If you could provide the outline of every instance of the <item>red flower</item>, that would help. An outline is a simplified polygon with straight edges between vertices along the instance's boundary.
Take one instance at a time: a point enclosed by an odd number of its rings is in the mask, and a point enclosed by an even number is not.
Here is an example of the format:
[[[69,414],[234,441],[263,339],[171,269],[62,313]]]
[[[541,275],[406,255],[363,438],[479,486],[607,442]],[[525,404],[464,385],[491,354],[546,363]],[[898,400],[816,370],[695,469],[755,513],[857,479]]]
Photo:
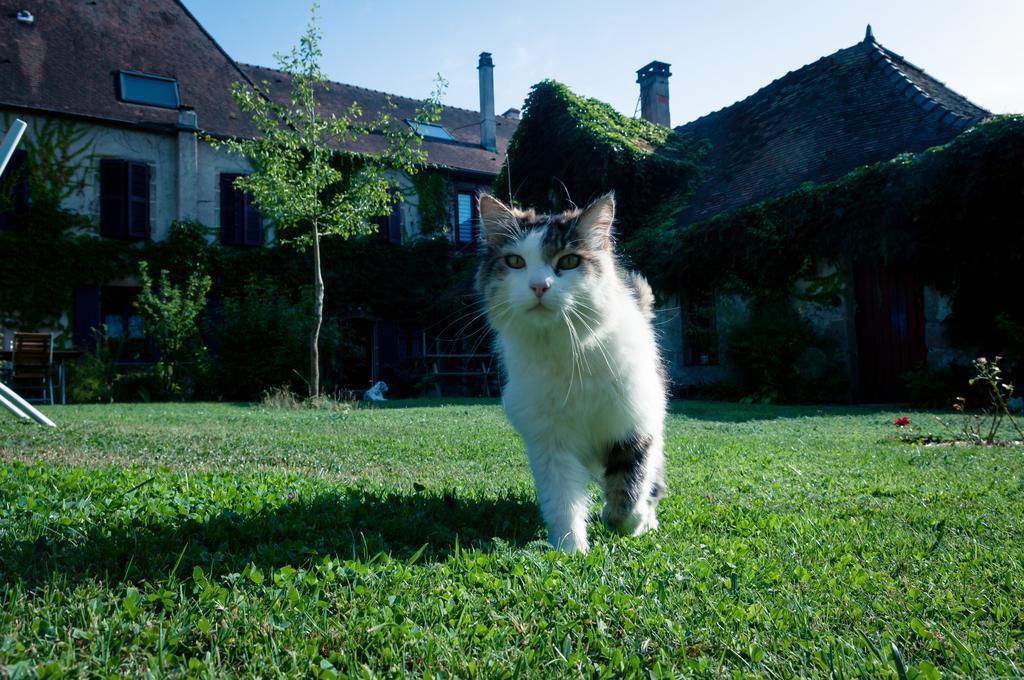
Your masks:
[[[987,358],[983,356],[977,358],[977,363],[982,364],[986,364],[987,362]]]
[[[894,422],[897,427],[904,427],[910,425],[910,421],[909,417],[904,416],[900,416],[895,418]]]
[[[954,409],[960,411],[958,410],[962,410],[963,406],[959,403],[954,403],[953,406]]]

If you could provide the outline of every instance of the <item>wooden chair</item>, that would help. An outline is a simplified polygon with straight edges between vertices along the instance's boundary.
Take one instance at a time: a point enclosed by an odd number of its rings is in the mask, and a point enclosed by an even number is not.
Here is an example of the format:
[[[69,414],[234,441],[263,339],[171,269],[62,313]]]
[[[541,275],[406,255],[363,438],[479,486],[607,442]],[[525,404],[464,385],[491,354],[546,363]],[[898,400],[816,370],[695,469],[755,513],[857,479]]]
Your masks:
[[[29,333],[15,332],[12,361],[12,377],[15,390],[39,390],[39,395],[35,400],[25,396],[27,401],[33,401],[54,403],[51,370],[53,356],[52,335],[48,333]]]

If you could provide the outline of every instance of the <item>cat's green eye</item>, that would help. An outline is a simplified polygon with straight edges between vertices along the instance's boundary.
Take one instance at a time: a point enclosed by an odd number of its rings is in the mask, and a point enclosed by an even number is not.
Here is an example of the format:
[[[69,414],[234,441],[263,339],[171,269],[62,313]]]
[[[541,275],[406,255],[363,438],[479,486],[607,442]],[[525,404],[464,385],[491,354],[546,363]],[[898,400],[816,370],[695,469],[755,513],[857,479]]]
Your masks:
[[[560,258],[557,264],[558,269],[563,270],[568,270],[576,268],[580,263],[580,257],[575,254],[567,254]]]
[[[505,263],[511,268],[516,269],[520,269],[525,267],[525,260],[519,255],[514,254],[510,254],[505,256]]]

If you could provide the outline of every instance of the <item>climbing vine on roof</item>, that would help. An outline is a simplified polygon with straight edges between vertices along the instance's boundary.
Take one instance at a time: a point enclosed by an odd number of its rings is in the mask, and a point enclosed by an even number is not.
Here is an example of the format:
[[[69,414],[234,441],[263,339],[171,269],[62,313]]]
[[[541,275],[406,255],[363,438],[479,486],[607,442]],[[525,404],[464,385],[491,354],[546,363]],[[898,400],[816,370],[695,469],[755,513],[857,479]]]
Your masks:
[[[546,211],[559,211],[583,204],[611,190],[616,192],[620,236],[650,221],[663,222],[665,205],[683,205],[699,178],[699,163],[706,150],[705,144],[644,120],[626,117],[604,102],[575,94],[561,83],[546,79],[533,87],[525,103],[523,116],[510,142],[506,161],[494,185],[499,197],[512,200],[516,205]]]

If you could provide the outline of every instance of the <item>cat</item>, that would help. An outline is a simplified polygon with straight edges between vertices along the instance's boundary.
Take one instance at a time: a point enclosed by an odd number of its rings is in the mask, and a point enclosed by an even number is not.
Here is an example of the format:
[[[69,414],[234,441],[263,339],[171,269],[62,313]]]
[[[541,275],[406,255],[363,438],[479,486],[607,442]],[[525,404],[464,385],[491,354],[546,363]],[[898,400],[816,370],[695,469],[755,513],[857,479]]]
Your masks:
[[[584,208],[551,215],[510,208],[486,193],[479,198],[482,257],[476,280],[504,371],[502,403],[511,424],[523,438],[550,544],[567,552],[587,552],[588,481],[597,480],[605,491],[601,520],[615,532],[633,536],[658,527],[657,505],[665,493],[664,424],[667,404],[666,385],[652,322],[654,298],[650,286],[638,272],[627,273],[618,263],[613,247],[614,195],[609,193]]]

